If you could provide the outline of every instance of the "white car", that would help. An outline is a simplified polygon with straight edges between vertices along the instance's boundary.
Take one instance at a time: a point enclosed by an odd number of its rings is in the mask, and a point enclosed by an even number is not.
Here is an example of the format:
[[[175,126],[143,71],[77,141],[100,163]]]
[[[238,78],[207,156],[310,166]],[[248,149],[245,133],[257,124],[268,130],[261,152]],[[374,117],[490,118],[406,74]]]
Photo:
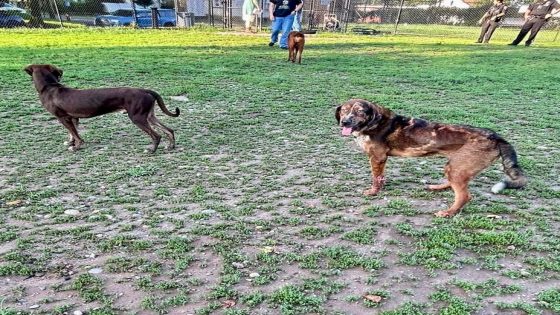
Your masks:
[[[16,11],[22,13],[26,13],[26,10],[18,7],[9,3],[1,2],[0,3],[0,11]]]

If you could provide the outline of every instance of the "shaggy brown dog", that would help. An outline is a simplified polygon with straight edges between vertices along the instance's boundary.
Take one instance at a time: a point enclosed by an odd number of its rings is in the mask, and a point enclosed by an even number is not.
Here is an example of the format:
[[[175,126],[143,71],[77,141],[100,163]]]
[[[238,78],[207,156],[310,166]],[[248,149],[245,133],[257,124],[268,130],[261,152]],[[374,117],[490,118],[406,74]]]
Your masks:
[[[351,134],[355,136],[358,143],[368,156],[372,174],[372,187],[364,191],[364,195],[375,195],[381,190],[385,182],[384,171],[387,156],[420,157],[435,155],[442,155],[449,158],[445,168],[446,183],[427,187],[432,190],[439,190],[450,188],[454,191],[455,197],[454,202],[449,209],[434,214],[439,217],[454,216],[471,198],[468,188],[469,181],[495,161],[500,156],[502,160],[506,179],[496,184],[492,189],[495,194],[506,188],[520,188],[526,185],[527,180],[517,162],[517,158],[514,147],[494,132],[490,130],[461,125],[440,124],[394,114],[393,112],[377,104],[362,99],[351,99],[336,108],[335,116],[342,129],[342,134],[346,136]]]
[[[289,57],[288,61],[293,61],[291,62],[295,63],[297,57],[298,59],[298,63],[301,64],[302,53],[304,48],[305,42],[305,37],[303,33],[297,31],[293,31],[289,33],[288,40],[288,45]],[[299,58],[298,56],[299,53]]]
[[[179,114],[178,107],[173,114],[167,109],[160,95],[152,90],[125,87],[117,88],[86,89],[82,90],[65,87],[60,82],[63,72],[60,68],[50,65],[29,65],[24,69],[32,78],[42,104],[45,109],[56,117],[68,130],[70,135],[69,150],[77,151],[84,142],[78,133],[77,126],[80,118],[88,118],[122,110],[126,111],[132,122],[152,138],[152,145],[148,152],[155,152],[162,137],[152,129],[150,123],[158,127],[165,133],[169,140],[168,149],[173,149],[175,145],[174,131],[161,123],[154,115],[154,103],[157,102],[161,110],[166,114],[176,118]]]

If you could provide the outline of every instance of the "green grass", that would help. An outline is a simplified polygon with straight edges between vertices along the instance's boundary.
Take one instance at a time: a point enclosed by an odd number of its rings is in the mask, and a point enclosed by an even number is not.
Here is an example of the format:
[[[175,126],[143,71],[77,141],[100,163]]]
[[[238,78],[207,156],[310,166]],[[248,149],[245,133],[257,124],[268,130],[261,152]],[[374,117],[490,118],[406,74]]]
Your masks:
[[[550,31],[540,34],[533,48],[505,46],[517,31],[499,28],[491,45],[473,45],[479,28],[433,28],[403,24],[400,35],[362,36],[347,34],[320,34],[308,37],[302,65],[287,64],[285,51],[267,47],[268,37],[205,29],[187,30],[78,29],[0,30],[0,279],[0,314],[17,314],[37,303],[40,312],[55,314],[80,310],[91,314],[147,313],[239,314],[377,313],[382,314],[468,314],[515,310],[537,315],[559,311],[560,251],[559,232],[560,123],[558,117],[560,66],[560,42],[553,42]],[[334,105],[353,97],[374,100],[402,114],[442,122],[475,125],[497,131],[514,145],[530,181],[526,189],[492,196],[489,188],[503,176],[497,162],[469,185],[474,199],[453,219],[434,218],[432,213],[449,205],[453,194],[425,192],[423,184],[441,181],[444,159],[388,159],[386,188],[377,197],[363,197],[360,192],[370,184],[369,162],[350,139],[340,137],[334,118]],[[41,107],[29,77],[21,70],[29,63],[52,63],[64,69],[63,84],[82,88],[134,86],[158,90],[169,108],[180,107],[181,115],[174,119],[155,111],[164,123],[175,130],[178,148],[172,152],[142,153],[150,139],[118,113],[83,121],[84,149],[70,154],[62,144],[67,136],[63,128]],[[377,304],[363,298],[367,294],[384,298]],[[173,100],[171,96],[186,96],[186,101]],[[101,273],[89,274],[93,268],[102,268]],[[226,309],[228,299],[237,303]]]

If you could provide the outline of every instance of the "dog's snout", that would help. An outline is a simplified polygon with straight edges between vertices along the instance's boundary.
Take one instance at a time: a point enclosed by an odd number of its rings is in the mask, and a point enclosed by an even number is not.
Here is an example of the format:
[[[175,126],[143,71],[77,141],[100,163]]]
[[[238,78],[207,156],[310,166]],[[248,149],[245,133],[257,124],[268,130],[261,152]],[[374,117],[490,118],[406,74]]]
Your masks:
[[[342,119],[341,122],[343,126],[350,125],[352,124],[352,117],[346,117]]]

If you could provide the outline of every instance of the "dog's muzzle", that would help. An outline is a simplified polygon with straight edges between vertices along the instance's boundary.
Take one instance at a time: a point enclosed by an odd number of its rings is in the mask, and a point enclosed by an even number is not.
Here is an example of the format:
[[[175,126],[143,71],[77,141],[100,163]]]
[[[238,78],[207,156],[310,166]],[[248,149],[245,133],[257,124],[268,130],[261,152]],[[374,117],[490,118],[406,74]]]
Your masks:
[[[343,136],[347,136],[351,134],[352,133],[354,128],[353,124],[353,120],[350,118],[346,118],[342,120],[341,121],[342,130],[341,132]]]

